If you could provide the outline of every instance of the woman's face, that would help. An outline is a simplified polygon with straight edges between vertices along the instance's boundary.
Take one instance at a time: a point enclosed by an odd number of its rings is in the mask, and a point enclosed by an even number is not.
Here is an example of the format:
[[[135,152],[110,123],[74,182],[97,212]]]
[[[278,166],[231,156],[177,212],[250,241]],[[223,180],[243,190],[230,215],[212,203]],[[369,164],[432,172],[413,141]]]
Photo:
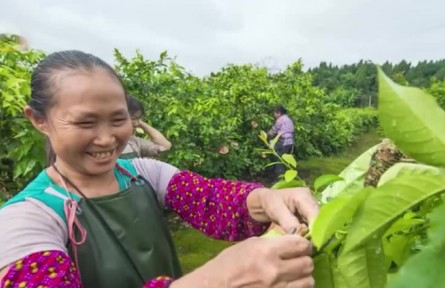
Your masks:
[[[136,129],[138,127],[140,118],[141,118],[141,114],[140,113],[136,113],[133,115],[131,115],[131,121],[134,129]]]
[[[57,157],[56,163],[67,166],[72,170],[84,174],[100,174],[112,171],[118,157],[123,150],[132,132],[132,126],[129,116],[123,88],[113,75],[101,68],[96,68],[91,71],[72,71],[62,72],[53,79],[55,95],[55,104],[50,108],[44,121],[45,133],[49,138]]]
[[[274,111],[273,114],[274,118],[277,119],[282,115],[278,112]]]

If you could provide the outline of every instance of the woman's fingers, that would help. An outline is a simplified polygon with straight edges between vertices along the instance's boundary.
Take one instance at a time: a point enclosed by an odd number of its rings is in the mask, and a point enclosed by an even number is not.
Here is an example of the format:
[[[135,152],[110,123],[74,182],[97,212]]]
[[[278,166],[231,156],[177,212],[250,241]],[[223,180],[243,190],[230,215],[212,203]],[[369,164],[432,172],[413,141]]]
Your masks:
[[[315,287],[315,281],[313,277],[311,276],[309,276],[302,279],[299,279],[295,281],[288,283],[283,287],[287,288],[311,288]]]
[[[276,246],[276,250],[280,259],[286,260],[287,259],[291,259],[303,256],[309,256],[312,254],[313,248],[310,242],[306,239],[298,235],[283,235],[283,236],[276,238],[271,239]]]

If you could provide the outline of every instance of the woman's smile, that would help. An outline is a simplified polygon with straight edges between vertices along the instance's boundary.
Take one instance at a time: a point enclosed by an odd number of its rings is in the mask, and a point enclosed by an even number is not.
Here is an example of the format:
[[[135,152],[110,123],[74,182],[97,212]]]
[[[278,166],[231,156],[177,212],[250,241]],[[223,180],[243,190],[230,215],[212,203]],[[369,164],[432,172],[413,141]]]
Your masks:
[[[111,149],[113,150],[103,151],[91,152],[87,152],[88,155],[96,161],[101,162],[107,162],[111,160],[114,160],[117,156],[116,154],[115,156],[116,149]]]

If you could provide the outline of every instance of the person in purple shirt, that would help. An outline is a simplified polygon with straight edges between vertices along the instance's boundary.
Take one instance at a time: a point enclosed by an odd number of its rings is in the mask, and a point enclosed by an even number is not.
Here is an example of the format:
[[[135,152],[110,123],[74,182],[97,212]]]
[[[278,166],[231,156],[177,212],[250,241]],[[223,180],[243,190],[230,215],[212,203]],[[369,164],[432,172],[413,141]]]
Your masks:
[[[275,150],[280,156],[284,154],[292,154],[294,147],[294,124],[291,118],[287,115],[287,111],[284,107],[280,105],[273,109],[273,115],[276,120],[272,128],[268,132],[269,139],[273,138],[279,134],[281,135],[278,141],[275,146]],[[282,164],[275,164],[273,171],[273,177],[278,180],[280,176],[285,172],[285,166]]]

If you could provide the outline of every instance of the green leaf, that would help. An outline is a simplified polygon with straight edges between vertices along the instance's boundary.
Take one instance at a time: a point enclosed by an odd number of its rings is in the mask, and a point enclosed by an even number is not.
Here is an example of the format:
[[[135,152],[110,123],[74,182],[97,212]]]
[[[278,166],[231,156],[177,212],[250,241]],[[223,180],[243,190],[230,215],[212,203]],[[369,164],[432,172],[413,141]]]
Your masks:
[[[333,236],[336,231],[340,229],[353,218],[358,208],[373,189],[371,187],[366,189],[362,189],[359,193],[352,195],[339,196],[321,207],[318,215],[310,228],[312,240],[316,248],[319,249]]]
[[[341,177],[333,174],[324,174],[326,175],[322,175],[315,179],[314,184],[314,189],[317,191],[321,188],[325,187],[329,185],[338,181],[342,181],[345,180]]]
[[[338,267],[338,261],[333,262],[331,258],[331,267],[334,283],[334,287],[339,288],[356,288],[354,287],[349,286],[345,278]]]
[[[315,282],[315,287],[318,288],[335,288],[334,283],[333,277],[331,271],[330,259],[329,255],[323,253],[318,255],[314,258],[314,270],[313,275]]]
[[[385,287],[387,278],[387,273],[385,265],[385,257],[380,239],[374,239],[364,245],[353,250],[341,252],[338,257],[338,266],[341,273],[350,287],[359,288],[381,288]]]
[[[270,163],[269,163],[265,165],[264,164],[264,168],[266,168],[277,164],[281,164],[281,162],[272,162]]]
[[[383,244],[385,255],[393,261],[399,266],[402,266],[405,261],[408,257],[410,253],[410,249],[412,244],[412,238],[406,235],[396,235],[392,236],[389,240],[384,240]]]
[[[272,150],[273,149],[278,141],[281,135],[282,134],[279,134],[277,135],[270,141],[269,146]]]
[[[384,73],[379,67],[378,69],[379,95],[379,111],[380,123],[384,130],[386,135],[406,154],[418,161],[427,164],[445,167],[445,126],[445,113],[437,103],[435,98],[419,88],[401,86],[395,83],[389,78]]]
[[[267,145],[268,145],[267,138],[267,133],[265,131],[261,130],[260,133],[259,138]]]
[[[296,178],[298,174],[296,170],[287,170],[284,175],[284,180],[287,182],[289,182]]]
[[[442,287],[445,282],[445,260],[445,255],[444,251],[438,251],[431,248],[427,248],[407,260],[405,264],[398,272],[388,286],[390,288],[433,288]]]
[[[426,222],[424,219],[412,218],[408,218],[402,217],[394,222],[390,227],[385,233],[383,237],[386,237],[399,232],[406,230],[408,230],[414,226],[418,225],[423,224]]]
[[[445,174],[445,169],[439,168],[433,166],[421,164],[409,163],[397,163],[390,167],[381,177],[379,181],[378,186],[380,186],[384,184],[390,180],[404,174],[411,174],[422,175],[420,174],[436,175]]]
[[[445,174],[439,174],[438,176],[433,168],[431,174],[426,171],[421,174],[402,173],[396,178],[390,180],[373,191],[360,208],[349,230],[345,246],[345,250],[350,250],[361,245],[372,236],[377,234],[381,234],[382,230],[403,213],[415,205],[420,203],[428,198],[441,192],[445,189]]]
[[[301,180],[294,179],[288,182],[287,182],[284,180],[277,182],[270,188],[274,189],[292,188],[294,187],[304,187],[306,186],[304,182]]]
[[[389,286],[390,288],[409,287],[437,287],[438,283],[445,283],[445,279],[443,271],[445,267],[445,232],[443,228],[445,224],[445,204],[443,204],[438,207],[429,215],[430,221],[430,226],[428,230],[428,237],[429,239],[428,246],[420,252],[407,260],[395,276],[393,281],[391,281]],[[400,242],[396,244],[400,247]]]
[[[445,224],[445,204],[442,204],[433,211],[429,216],[430,221],[430,225],[428,231],[428,237],[432,246],[441,249],[445,248],[445,228],[444,230]]]
[[[345,194],[354,193],[361,190],[364,184],[364,177],[369,167],[369,163],[372,155],[375,151],[377,147],[377,144],[363,153],[344,169],[339,175],[345,181],[339,181],[334,183],[322,191],[322,202],[325,203],[330,199],[334,198],[341,194]]]
[[[281,157],[284,161],[290,165],[291,165],[291,167],[295,168],[297,167],[297,163],[293,155],[289,154],[283,154]]]

